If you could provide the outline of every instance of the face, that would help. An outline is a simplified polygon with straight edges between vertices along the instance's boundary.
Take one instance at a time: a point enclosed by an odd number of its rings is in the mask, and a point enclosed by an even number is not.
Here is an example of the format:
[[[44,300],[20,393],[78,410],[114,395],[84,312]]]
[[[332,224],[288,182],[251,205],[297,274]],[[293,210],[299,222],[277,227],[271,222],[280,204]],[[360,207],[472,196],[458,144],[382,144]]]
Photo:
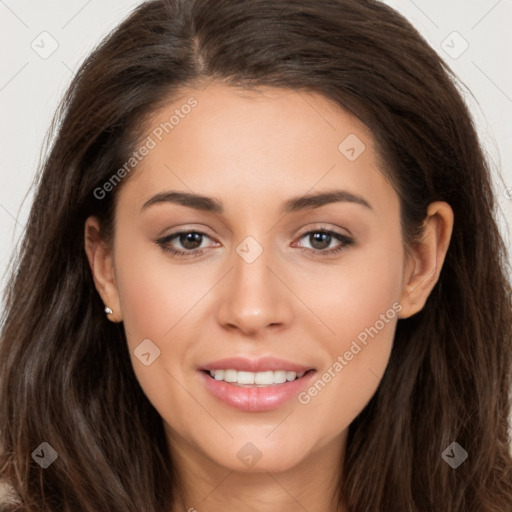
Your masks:
[[[372,134],[358,120],[319,95],[265,87],[251,92],[213,83],[204,90],[188,89],[180,100],[153,114],[142,142],[149,151],[139,151],[140,161],[119,191],[115,222],[115,233],[110,260],[112,281],[97,285],[107,305],[113,305],[115,318],[124,322],[133,369],[147,397],[162,416],[172,449],[177,453],[193,453],[204,460],[234,471],[281,471],[298,466],[326,450],[342,448],[348,427],[375,393],[389,360],[395,328],[402,311],[411,269],[404,253],[398,195],[379,170]]]

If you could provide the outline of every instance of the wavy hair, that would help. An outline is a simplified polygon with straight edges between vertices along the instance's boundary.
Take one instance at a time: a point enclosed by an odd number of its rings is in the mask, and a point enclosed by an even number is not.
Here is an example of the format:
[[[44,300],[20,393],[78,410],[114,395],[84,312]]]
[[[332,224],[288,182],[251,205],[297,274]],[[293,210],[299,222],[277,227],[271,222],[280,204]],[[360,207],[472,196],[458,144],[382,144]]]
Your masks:
[[[108,180],[136,148],[142,121],[188,86],[213,80],[241,87],[270,86],[317,92],[357,117],[373,132],[382,162],[382,168],[400,197],[402,227],[405,243],[413,244],[420,232],[428,204],[439,199],[450,204],[455,216],[454,230],[441,275],[423,310],[398,322],[390,361],[376,394],[350,426],[339,496],[350,512],[502,512],[512,509],[512,472],[509,425],[512,354],[512,304],[506,265],[506,250],[494,217],[496,204],[489,171],[473,123],[452,72],[405,18],[377,0],[153,0],[140,5],[86,59],[71,83],[52,125],[54,137],[39,175],[35,197],[4,301],[0,351],[0,471],[24,502],[4,510],[83,512],[167,512],[180,487],[160,415],[146,398],[133,372],[122,325],[105,321],[102,303],[95,289],[84,247],[84,222],[90,214],[100,217],[104,239],[111,237],[118,187],[100,201],[93,191]],[[454,471],[440,455],[455,440],[469,453],[468,460]],[[43,471],[30,455],[43,442],[47,442],[58,452],[58,460]]]

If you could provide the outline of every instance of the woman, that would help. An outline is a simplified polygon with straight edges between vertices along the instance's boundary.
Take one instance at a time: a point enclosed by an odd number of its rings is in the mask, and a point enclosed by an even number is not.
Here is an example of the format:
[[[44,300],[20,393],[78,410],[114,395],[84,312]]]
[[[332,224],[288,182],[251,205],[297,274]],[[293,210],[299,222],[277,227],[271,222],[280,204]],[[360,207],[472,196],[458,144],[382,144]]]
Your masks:
[[[510,290],[505,268],[505,249],[493,216],[494,202],[488,169],[468,112],[445,65],[408,22],[390,8],[373,0],[223,0],[151,1],[140,6],[92,54],[77,73],[59,112],[57,133],[42,173],[18,262],[7,296],[0,352],[1,474],[19,498],[4,510],[126,511],[309,510],[317,512],[424,511],[512,511],[512,467],[508,427],[512,332]]]

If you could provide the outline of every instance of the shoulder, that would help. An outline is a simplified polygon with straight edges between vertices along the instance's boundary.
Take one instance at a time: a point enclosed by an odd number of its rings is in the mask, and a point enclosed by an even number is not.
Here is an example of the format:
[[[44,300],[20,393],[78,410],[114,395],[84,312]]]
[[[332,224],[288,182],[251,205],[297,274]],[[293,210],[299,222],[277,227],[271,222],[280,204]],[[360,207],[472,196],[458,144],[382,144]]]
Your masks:
[[[0,479],[0,505],[11,504],[16,504],[21,503],[20,498],[14,489],[9,483],[4,480]]]

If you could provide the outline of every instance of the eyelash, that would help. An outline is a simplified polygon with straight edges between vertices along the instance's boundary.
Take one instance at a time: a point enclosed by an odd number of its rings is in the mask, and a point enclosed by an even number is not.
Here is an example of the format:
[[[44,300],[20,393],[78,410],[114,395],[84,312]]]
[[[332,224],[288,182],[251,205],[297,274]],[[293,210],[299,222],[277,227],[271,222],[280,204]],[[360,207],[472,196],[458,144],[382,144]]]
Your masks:
[[[350,246],[354,244],[354,240],[342,234],[323,228],[318,228],[306,232],[300,235],[299,240],[308,235],[319,233],[327,234],[338,240],[340,244],[334,248],[327,250],[304,248],[298,248],[302,252],[307,252],[322,256],[330,256],[338,253]],[[170,241],[182,235],[194,233],[210,238],[206,233],[194,230],[185,230],[176,232],[156,240],[156,243],[161,247],[163,251],[174,257],[200,257],[203,253],[205,249],[196,249],[185,251],[174,249],[169,246]]]

